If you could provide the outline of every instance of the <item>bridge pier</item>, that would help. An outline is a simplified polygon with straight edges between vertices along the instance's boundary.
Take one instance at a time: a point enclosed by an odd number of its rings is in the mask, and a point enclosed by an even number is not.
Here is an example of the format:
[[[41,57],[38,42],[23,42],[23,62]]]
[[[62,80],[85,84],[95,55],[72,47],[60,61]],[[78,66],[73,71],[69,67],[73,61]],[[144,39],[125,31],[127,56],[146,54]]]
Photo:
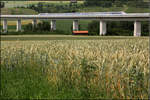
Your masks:
[[[79,29],[78,24],[78,20],[74,20],[73,23],[73,31],[78,31]]]
[[[51,20],[51,29],[52,31],[56,30],[56,20]]]
[[[35,19],[33,19],[32,24],[33,28],[36,28],[37,24],[37,20]]]
[[[21,31],[21,21],[22,20],[18,19],[17,24],[17,32],[20,31]]]
[[[8,28],[7,25],[7,20],[5,18],[3,21],[3,29],[5,34],[8,30],[6,29]]]
[[[106,22],[104,21],[100,21],[100,35],[106,35],[107,27],[106,26]]]
[[[141,22],[137,21],[135,21],[134,24],[134,36],[141,36]]]

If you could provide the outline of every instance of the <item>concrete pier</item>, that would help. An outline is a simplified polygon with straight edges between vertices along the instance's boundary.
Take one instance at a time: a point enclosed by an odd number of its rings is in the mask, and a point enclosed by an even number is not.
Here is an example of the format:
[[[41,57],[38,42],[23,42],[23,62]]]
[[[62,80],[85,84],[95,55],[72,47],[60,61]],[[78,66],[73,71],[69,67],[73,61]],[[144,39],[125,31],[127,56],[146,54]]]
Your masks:
[[[33,19],[32,24],[33,28],[36,28],[37,26],[37,20],[35,19]]]
[[[106,28],[106,22],[104,21],[100,21],[100,35],[106,35],[106,34],[107,28],[106,30],[107,26]]]
[[[21,31],[21,21],[22,20],[18,19],[17,24],[17,32],[20,31]]]
[[[134,36],[141,36],[141,22],[137,21],[135,21],[134,24]]]
[[[73,23],[73,31],[78,31],[79,30],[78,21],[79,20],[74,20]]]
[[[3,30],[5,34],[7,31],[7,20],[5,18],[3,21]]]
[[[52,32],[54,30],[56,30],[56,20],[52,20],[51,23],[51,28]]]

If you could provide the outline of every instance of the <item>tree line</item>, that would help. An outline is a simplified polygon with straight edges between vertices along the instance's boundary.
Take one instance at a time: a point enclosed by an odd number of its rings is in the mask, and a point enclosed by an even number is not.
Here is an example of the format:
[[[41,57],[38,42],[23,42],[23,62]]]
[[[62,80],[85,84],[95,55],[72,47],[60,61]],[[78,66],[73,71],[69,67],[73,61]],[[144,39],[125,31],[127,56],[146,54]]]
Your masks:
[[[119,7],[123,7],[125,5],[132,7],[148,8],[149,8],[149,3],[145,2],[142,0],[85,0],[84,4],[87,6],[96,6],[107,7],[111,7],[115,5],[115,6]]]
[[[133,36],[134,26],[133,22],[129,22],[125,21],[126,22],[107,22],[107,30],[106,35],[123,36]],[[99,35],[99,26],[100,28],[99,23],[99,21],[92,21],[92,22],[88,24],[88,30],[90,35]],[[142,25],[141,29],[142,31],[142,36],[148,36],[149,34],[149,23],[147,22],[143,22],[141,23]]]

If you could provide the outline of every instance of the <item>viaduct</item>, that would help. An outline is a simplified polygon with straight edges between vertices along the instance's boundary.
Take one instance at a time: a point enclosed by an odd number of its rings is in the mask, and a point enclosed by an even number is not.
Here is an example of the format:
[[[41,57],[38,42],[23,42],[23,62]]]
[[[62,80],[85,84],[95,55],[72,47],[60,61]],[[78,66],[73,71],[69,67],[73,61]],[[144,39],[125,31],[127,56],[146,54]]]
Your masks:
[[[73,20],[73,30],[78,30],[79,20],[98,20],[100,23],[100,29],[99,34],[101,35],[105,35],[107,31],[107,22],[110,21],[133,21],[134,27],[134,33],[133,31],[134,36],[141,36],[141,21],[150,21],[150,13],[133,13],[115,12],[90,12],[86,13],[41,13],[37,15],[0,15],[1,20],[3,20],[3,28],[4,32],[8,32],[7,21],[13,20],[17,20],[16,28],[17,31],[21,31],[21,20],[25,20],[29,19],[33,20],[32,23],[33,27],[36,27],[37,21],[38,20],[51,20],[51,30],[56,30],[56,20]]]

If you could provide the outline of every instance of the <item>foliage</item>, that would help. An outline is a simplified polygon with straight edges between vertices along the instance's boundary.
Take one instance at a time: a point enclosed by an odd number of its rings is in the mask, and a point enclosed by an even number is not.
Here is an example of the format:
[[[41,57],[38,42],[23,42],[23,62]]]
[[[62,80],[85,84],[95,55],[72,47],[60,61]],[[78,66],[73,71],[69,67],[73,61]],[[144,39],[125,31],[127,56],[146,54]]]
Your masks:
[[[97,21],[92,21],[92,22],[88,24],[88,27],[89,35],[99,35],[99,22]]]
[[[131,22],[107,22],[107,31],[106,35],[112,35],[127,36],[132,36],[133,34],[134,26],[133,24],[135,23]],[[99,21],[94,21],[88,24],[88,28],[90,35],[98,35],[99,33]],[[148,36],[149,30],[149,23],[147,22],[143,22],[141,23],[142,25],[142,35],[147,36]]]
[[[131,0],[127,2],[127,5],[130,7],[145,8],[149,8],[149,3],[147,2],[142,1],[144,0]]]
[[[149,7],[148,3],[143,1],[144,0],[85,0],[84,4],[87,6],[94,6],[109,7],[115,6],[120,7],[124,7],[122,6],[126,5],[130,7],[134,7],[145,8],[149,8]]]
[[[26,31],[31,31],[36,32],[40,31],[38,32],[45,31],[50,31],[50,23],[45,21],[38,23],[37,26],[34,26],[30,23],[27,25],[26,26],[24,29]]]
[[[87,6],[96,6],[107,7],[111,7],[114,1],[112,0],[106,0],[108,1],[100,0],[91,0],[93,1],[89,0],[85,0],[85,3],[83,3]]]
[[[4,8],[5,6],[5,2],[0,2],[0,8]]]
[[[68,12],[76,12],[77,10],[78,9],[84,6],[82,5],[84,4],[80,4],[73,6],[72,6],[68,4],[59,5],[55,4],[47,4],[40,2],[36,5],[34,4],[29,5],[27,8],[32,9],[40,13],[58,13],[62,12],[60,13],[65,12],[63,13]]]

